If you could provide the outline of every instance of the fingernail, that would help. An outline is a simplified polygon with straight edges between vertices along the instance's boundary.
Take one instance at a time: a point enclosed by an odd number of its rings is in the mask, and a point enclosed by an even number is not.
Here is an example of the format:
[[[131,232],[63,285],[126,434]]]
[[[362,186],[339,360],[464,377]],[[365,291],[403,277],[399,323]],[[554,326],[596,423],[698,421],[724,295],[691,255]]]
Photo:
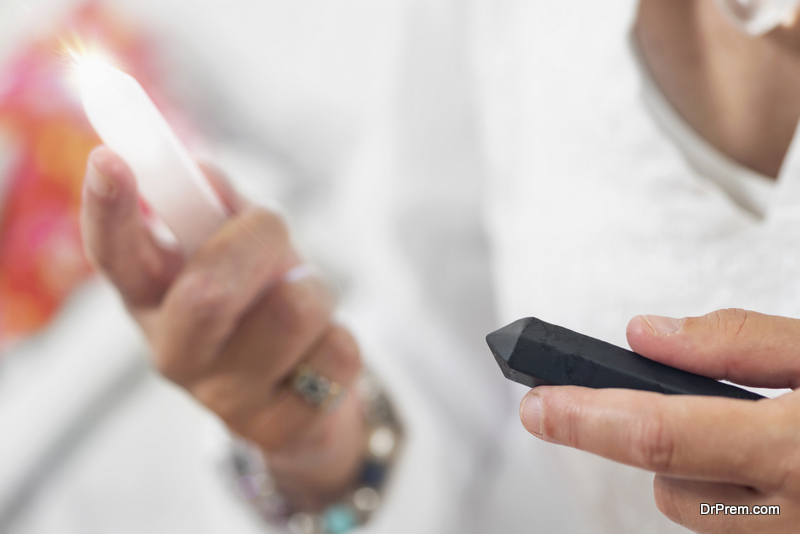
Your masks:
[[[284,281],[288,283],[294,282],[315,275],[315,270],[311,265],[307,264],[300,264],[287,271],[284,275]]]
[[[107,176],[98,170],[94,163],[90,163],[88,167],[86,180],[88,188],[95,194],[103,198],[111,198],[115,195],[117,188],[115,183]]]
[[[660,335],[670,335],[675,333],[679,330],[681,321],[680,319],[654,315],[642,315],[643,319],[647,322],[656,333]]]
[[[538,436],[543,436],[541,421],[542,421],[542,401],[540,396],[535,394],[528,394],[523,399],[520,409],[520,416],[524,427],[530,432]]]

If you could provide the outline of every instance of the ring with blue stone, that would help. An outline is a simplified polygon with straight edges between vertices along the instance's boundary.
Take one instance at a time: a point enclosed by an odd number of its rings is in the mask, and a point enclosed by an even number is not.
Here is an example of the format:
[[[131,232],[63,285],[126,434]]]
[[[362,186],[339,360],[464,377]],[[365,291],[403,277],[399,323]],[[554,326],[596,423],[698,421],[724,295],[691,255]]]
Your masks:
[[[294,389],[298,394],[315,407],[319,407],[327,411],[334,409],[340,402],[344,396],[346,391],[341,385],[336,382],[322,376],[315,371],[307,363],[301,363],[295,371],[292,377],[291,382]]]

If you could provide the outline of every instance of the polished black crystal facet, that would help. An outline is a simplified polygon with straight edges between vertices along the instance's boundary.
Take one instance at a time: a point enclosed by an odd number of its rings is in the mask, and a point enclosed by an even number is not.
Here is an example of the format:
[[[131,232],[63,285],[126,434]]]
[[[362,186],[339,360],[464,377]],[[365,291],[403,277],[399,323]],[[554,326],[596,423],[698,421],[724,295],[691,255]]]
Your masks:
[[[534,318],[521,319],[487,335],[486,340],[506,378],[530,387],[542,385],[575,385],[596,388],[623,388],[658,392],[668,394],[679,394],[721,396],[754,400],[764,398],[749,391],[702,376],[674,368],[654,361],[628,350]]]

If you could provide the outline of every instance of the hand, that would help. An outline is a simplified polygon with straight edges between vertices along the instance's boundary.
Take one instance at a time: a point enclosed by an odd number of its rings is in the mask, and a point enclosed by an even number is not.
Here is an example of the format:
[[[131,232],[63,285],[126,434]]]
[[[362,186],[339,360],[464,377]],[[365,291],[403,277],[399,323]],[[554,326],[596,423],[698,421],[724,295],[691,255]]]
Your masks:
[[[347,330],[331,323],[332,302],[321,282],[310,276],[289,280],[284,275],[300,261],[291,246],[286,228],[278,217],[241,199],[217,174],[205,171],[231,213],[230,219],[189,259],[159,244],[148,229],[140,212],[135,179],[124,161],[102,146],[89,156],[82,212],[82,225],[87,253],[94,265],[116,286],[132,316],[138,321],[150,343],[157,368],[221,417],[235,432],[259,445],[268,457],[272,473],[288,497],[303,508],[315,510],[338,498],[355,477],[363,449],[365,431],[356,395],[348,395],[336,410],[327,414],[298,395],[287,382],[298,363],[305,362],[318,373],[347,387],[351,386],[361,367],[358,348]]]
[[[571,386],[535,388],[524,397],[520,409],[523,424],[534,436],[655,472],[655,494],[657,507],[670,519],[699,533],[795,532],[800,524],[800,390],[769,400],[751,401],[712,397],[676,396],[629,390],[595,390]],[[695,373],[752,386],[772,388],[797,388],[800,383],[800,320],[740,310],[721,310],[702,317],[677,319],[638,315],[628,324],[627,335],[631,349],[654,360]],[[701,503],[756,506],[780,505],[780,515],[701,515]]]

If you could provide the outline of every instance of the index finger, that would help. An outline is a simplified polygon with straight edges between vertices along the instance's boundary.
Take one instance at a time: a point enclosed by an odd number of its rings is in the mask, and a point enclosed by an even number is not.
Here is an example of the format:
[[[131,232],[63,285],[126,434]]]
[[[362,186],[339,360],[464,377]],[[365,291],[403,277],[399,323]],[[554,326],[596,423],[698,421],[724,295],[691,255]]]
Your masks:
[[[703,316],[678,319],[655,316],[636,316],[630,322],[627,329],[628,342],[633,350],[651,359],[692,372],[718,379],[725,379],[741,384],[771,388],[792,388],[800,386],[800,349],[797,342],[800,337],[800,319],[769,315],[742,309],[722,309]]]
[[[539,437],[597,454],[612,460],[670,476],[747,485],[767,491],[779,489],[785,474],[786,461],[794,458],[799,438],[786,430],[792,428],[789,396],[777,400],[749,401],[710,397],[670,396],[655,393],[614,389],[596,390],[571,386],[548,387],[543,385],[530,391],[522,401],[520,412],[524,427]]]

